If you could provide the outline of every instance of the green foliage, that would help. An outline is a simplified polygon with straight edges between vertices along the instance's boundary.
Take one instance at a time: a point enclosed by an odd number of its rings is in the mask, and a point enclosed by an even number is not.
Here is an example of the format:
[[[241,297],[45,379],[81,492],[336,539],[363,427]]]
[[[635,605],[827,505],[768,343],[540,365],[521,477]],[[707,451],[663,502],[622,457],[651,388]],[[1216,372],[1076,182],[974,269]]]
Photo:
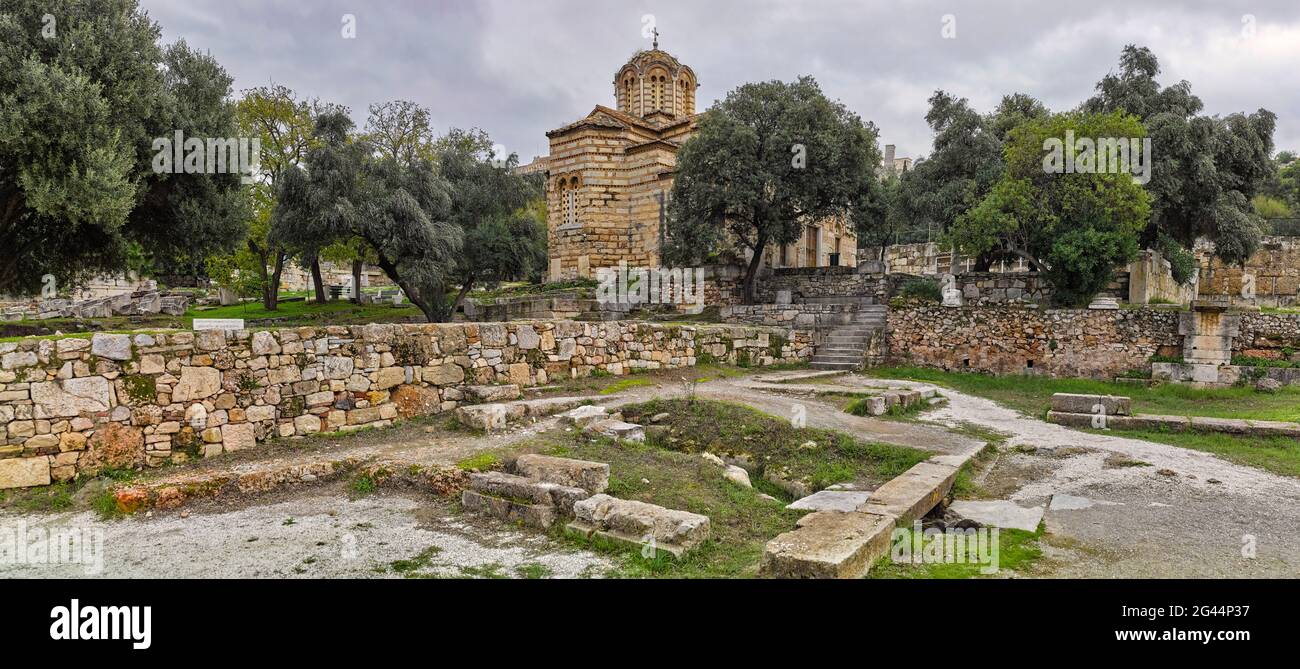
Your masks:
[[[1263,108],[1251,114],[1236,113],[1221,117],[1198,115],[1204,106],[1186,81],[1162,88],[1155,79],[1160,70],[1156,56],[1148,48],[1129,45],[1121,53],[1119,73],[1107,74],[1097,85],[1097,94],[1082,105],[1087,113],[1123,112],[1140,118],[1155,149],[1150,181],[1145,185],[1152,198],[1150,222],[1141,240],[1150,246],[1162,237],[1169,237],[1188,250],[1202,235],[1215,243],[1215,255],[1228,264],[1242,264],[1257,250],[1262,222],[1251,206],[1251,198],[1264,187],[1275,170],[1271,160],[1276,115]]]
[[[753,302],[755,276],[768,245],[793,243],[802,234],[805,220],[846,212],[874,179],[880,157],[876,145],[877,130],[841,104],[827,99],[811,76],[792,83],[775,81],[746,84],[732,91],[700,121],[698,131],[682,146],[677,158],[677,171],[670,203],[665,258],[673,264],[694,264],[718,258],[739,259],[752,252],[744,278],[746,302]]]
[[[1231,365],[1256,368],[1293,368],[1300,369],[1300,362],[1293,362],[1289,360],[1240,355],[1234,355],[1231,360]]]
[[[1043,149],[1052,141],[1063,142],[1069,137],[1120,138],[1142,137],[1146,132],[1137,118],[1116,112],[1107,114],[1066,113],[1032,119],[1011,129],[1005,149],[1006,173],[979,204],[956,220],[949,237],[962,252],[976,256],[991,254],[1023,257],[1046,274],[1058,302],[1072,306],[1086,304],[1111,281],[1116,267],[1137,257],[1139,235],[1149,219],[1150,204],[1148,195],[1130,174],[1117,172],[1083,172],[1059,173],[1050,168]]]
[[[367,141],[352,136],[353,123],[343,109],[317,114],[314,135],[316,145],[308,149],[306,163],[311,169],[289,168],[276,187],[270,237],[290,247],[312,244],[322,247],[340,239],[359,238],[374,251],[376,262],[430,321],[443,320],[450,314],[445,292],[462,243],[463,233],[447,220],[451,205],[450,186],[428,159],[418,156],[410,163],[393,156],[375,155]]]
[[[478,472],[498,469],[503,465],[499,455],[489,452],[485,452],[464,459],[456,463],[457,467],[464,470]]]
[[[546,211],[543,184],[540,176],[523,176],[513,173],[518,161],[517,155],[500,156],[494,155],[491,139],[482,131],[453,129],[434,146],[439,172],[449,182],[451,198],[449,219],[460,229],[465,241],[452,272],[461,286],[460,300],[477,282],[497,283],[503,281],[542,276],[546,265]]]
[[[935,280],[927,278],[920,278],[906,281],[900,286],[899,295],[905,299],[936,303],[942,301],[942,289],[939,283]]]
[[[1261,194],[1255,196],[1251,201],[1254,212],[1261,217],[1265,219],[1283,219],[1290,218],[1294,215],[1291,206],[1285,201],[1276,197]]]
[[[360,474],[352,479],[349,487],[354,494],[359,496],[371,494],[377,489],[377,482],[373,477],[367,474]]]
[[[0,14],[0,166],[0,295],[39,291],[44,274],[54,275],[59,288],[68,288],[96,274],[146,265],[149,258],[163,264],[201,268],[204,253],[233,246],[242,234],[244,206],[238,174],[160,174],[153,169],[154,139],[182,131],[186,137],[234,137],[233,114],[227,102],[232,78],[210,57],[191,50],[182,42],[164,47],[158,43],[160,29],[133,0],[111,0],[89,3],[72,0],[7,0]],[[57,16],[57,32],[52,38],[44,35],[45,15]]]

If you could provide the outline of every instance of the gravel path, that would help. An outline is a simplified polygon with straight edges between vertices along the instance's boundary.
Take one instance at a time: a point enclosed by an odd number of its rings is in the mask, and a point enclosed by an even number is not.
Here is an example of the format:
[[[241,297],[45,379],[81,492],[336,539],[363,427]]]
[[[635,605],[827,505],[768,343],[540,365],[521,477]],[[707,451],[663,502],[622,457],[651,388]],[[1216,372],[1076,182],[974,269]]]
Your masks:
[[[943,388],[950,404],[926,414],[924,419],[953,426],[965,421],[1011,435],[985,480],[985,486],[1025,506],[1046,504],[1057,495],[1057,509],[1049,508],[1046,517],[1048,530],[1066,550],[1058,551],[1056,563],[1045,575],[1077,577],[1243,577],[1300,575],[1300,480],[1229,462],[1214,455],[1163,444],[1078,431],[1031,418],[988,400]],[[883,381],[852,375],[844,382],[867,386],[899,385],[917,387],[927,384],[898,381]],[[1243,547],[1255,547],[1255,558],[1243,557]],[[1124,466],[1119,462],[1146,462],[1151,466]],[[1080,496],[1084,502],[1076,502],[1060,496]]]
[[[353,500],[338,486],[292,491],[234,509],[157,514],[104,522],[89,512],[18,516],[0,514],[0,527],[16,527],[21,520],[31,530],[78,530],[83,537],[102,537],[102,550],[93,550],[87,555],[103,557],[73,564],[0,564],[0,577],[217,578],[399,578],[404,576],[391,563],[427,553],[429,562],[414,571],[420,575],[458,577],[488,574],[517,577],[521,568],[556,578],[603,575],[613,565],[597,554],[571,549],[538,532],[515,531],[503,525],[453,513],[450,504],[425,495],[377,494]]]

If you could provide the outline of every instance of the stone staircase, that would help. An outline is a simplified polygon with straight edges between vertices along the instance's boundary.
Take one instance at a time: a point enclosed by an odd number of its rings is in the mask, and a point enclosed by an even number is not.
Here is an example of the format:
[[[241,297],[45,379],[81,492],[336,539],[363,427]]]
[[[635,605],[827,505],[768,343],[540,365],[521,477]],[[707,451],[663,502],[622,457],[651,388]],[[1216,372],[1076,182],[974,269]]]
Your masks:
[[[879,357],[889,307],[885,305],[862,305],[850,324],[837,327],[828,332],[811,361],[811,367],[815,369],[854,370],[861,369],[869,357]]]

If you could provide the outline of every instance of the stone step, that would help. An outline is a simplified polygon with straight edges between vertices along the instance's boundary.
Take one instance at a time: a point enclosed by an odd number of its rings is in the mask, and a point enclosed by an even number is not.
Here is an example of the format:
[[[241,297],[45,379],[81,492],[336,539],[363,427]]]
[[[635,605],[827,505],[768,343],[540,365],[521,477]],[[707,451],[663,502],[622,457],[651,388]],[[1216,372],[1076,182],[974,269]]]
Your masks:
[[[861,362],[861,356],[853,354],[827,353],[819,352],[813,356],[813,362]]]
[[[810,367],[821,370],[860,370],[863,364],[861,361],[855,363],[843,362],[826,362],[814,360],[810,362]]]
[[[833,356],[841,355],[844,356],[850,356],[861,355],[865,349],[860,345],[856,346],[842,345],[821,347],[817,352],[818,356],[828,355]]]

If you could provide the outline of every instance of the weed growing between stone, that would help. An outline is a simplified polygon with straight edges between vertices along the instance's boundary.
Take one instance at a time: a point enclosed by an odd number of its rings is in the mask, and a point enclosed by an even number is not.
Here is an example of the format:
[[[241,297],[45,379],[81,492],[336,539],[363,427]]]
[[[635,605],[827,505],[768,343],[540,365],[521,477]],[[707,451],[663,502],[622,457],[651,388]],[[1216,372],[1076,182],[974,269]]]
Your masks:
[[[1043,555],[1040,542],[1045,532],[1045,526],[1041,524],[1035,532],[1011,529],[999,529],[998,572],[993,574],[984,574],[972,549],[950,561],[917,564],[895,562],[890,554],[882,557],[867,575],[872,579],[953,579],[1006,577],[1008,572],[1027,572]],[[895,535],[895,541],[912,541],[912,529],[900,528]]]

